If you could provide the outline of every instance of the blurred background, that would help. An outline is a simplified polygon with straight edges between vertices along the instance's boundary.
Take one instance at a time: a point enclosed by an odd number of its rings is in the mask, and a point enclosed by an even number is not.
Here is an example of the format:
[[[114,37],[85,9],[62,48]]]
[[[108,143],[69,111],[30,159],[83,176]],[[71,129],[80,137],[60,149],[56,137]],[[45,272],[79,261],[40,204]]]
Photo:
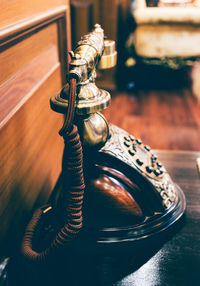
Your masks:
[[[200,67],[199,63],[200,55],[200,26],[198,22],[194,22],[192,9],[186,18],[184,12],[199,6],[199,1],[180,0],[176,1],[165,0],[161,1],[109,0],[81,0],[71,0],[72,47],[74,47],[81,36],[89,32],[95,23],[100,23],[105,31],[105,35],[110,39],[115,40],[118,54],[117,68],[98,73],[97,84],[102,87],[111,91],[112,97],[112,102],[110,107],[103,113],[109,121],[123,128],[139,137],[154,148],[159,149],[184,150],[200,150],[200,114],[199,110],[200,90]],[[144,9],[148,10],[153,8],[162,9],[159,18],[156,13],[149,16],[148,12],[143,13]],[[171,11],[176,7],[175,16]],[[150,10],[150,14],[156,12]]]

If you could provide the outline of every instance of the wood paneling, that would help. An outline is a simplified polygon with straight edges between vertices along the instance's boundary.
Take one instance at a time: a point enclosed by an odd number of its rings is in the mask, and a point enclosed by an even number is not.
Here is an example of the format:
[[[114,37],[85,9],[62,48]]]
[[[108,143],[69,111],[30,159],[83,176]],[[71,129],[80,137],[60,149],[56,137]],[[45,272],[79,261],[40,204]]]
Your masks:
[[[70,25],[68,5],[68,1],[51,0],[29,2],[28,0],[17,0],[13,1],[1,1],[1,11],[3,16],[1,20],[1,52],[0,59],[1,63],[0,88],[0,203],[0,249],[1,255],[9,255],[19,244],[24,228],[36,206],[40,205],[46,202],[56,182],[61,170],[61,166],[63,146],[63,139],[57,134],[62,124],[62,115],[57,114],[50,109],[49,101],[51,96],[60,90],[65,81],[65,77],[67,69],[67,52],[70,48],[71,43],[70,34]]]
[[[13,239],[20,235],[23,228],[27,220],[26,215],[29,215],[38,199],[43,204],[47,199],[52,189],[55,184],[61,169],[61,165],[63,144],[62,140],[57,133],[62,123],[62,117],[50,110],[49,103],[49,98],[50,94],[55,93],[61,87],[60,72],[60,68],[58,67],[47,77],[49,78],[42,82],[37,90],[30,98],[12,117],[4,126],[0,131],[1,168],[0,179],[1,185],[0,218],[1,238],[0,245],[3,245],[3,251],[6,251]],[[9,237],[6,236],[9,232]]]
[[[52,46],[42,53],[30,63],[20,71],[13,77],[4,84],[0,89],[1,96],[0,97],[0,126],[4,124],[12,115],[18,109],[34,94],[36,87],[40,86],[41,82],[45,81],[46,79],[60,64],[58,61],[57,48],[56,46]],[[26,96],[23,95],[26,94]]]
[[[15,74],[30,63],[34,59],[46,50],[51,46],[55,46],[57,48],[58,37],[57,32],[57,24],[54,23],[45,29],[43,29],[29,37],[20,42],[15,45],[13,45],[3,51],[0,55],[1,68],[0,73],[0,84],[9,79]],[[57,53],[58,55],[58,50]]]
[[[36,0],[32,1],[18,0],[9,0],[9,5],[7,0],[1,0],[0,2],[1,6],[1,10],[0,27],[5,26],[13,25],[14,23],[19,21],[23,21],[27,18],[34,16],[34,18],[37,14],[42,13],[46,13],[46,11],[57,8],[62,5],[66,5],[68,1],[64,0]]]

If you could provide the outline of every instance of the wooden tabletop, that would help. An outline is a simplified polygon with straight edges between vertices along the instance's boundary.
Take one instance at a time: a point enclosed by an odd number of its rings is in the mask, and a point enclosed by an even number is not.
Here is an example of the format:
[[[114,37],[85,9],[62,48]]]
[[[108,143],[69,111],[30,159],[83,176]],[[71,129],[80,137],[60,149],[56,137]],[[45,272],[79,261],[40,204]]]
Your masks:
[[[157,151],[158,156],[163,163],[173,179],[182,189],[186,195],[187,205],[186,215],[178,230],[163,244],[159,245],[159,236],[156,250],[151,251],[152,246],[147,243],[146,247],[125,254],[117,255],[115,257],[95,255],[66,255],[63,262],[56,261],[51,271],[37,271],[37,276],[35,271],[19,263],[13,267],[12,279],[16,282],[8,285],[21,285],[26,281],[25,285],[67,285],[72,286],[92,285],[133,286],[183,286],[200,285],[200,176],[197,171],[196,158],[200,156],[200,152],[195,152]],[[55,267],[60,263],[59,270]]]

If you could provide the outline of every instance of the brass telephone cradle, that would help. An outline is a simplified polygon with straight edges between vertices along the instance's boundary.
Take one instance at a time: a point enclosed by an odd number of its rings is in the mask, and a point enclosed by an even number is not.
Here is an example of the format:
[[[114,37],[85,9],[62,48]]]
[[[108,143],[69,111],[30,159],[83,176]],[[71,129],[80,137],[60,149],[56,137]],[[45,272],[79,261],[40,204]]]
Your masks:
[[[51,98],[51,107],[54,111],[65,114],[65,121],[60,133],[65,141],[65,148],[63,156],[63,166],[61,178],[61,187],[57,188],[51,199],[51,205],[37,210],[27,229],[22,246],[22,253],[29,259],[35,261],[43,261],[63,247],[93,249],[111,248],[118,252],[120,246],[133,246],[140,241],[145,241],[164,231],[173,225],[183,216],[186,206],[185,197],[181,189],[174,183],[164,167],[150,147],[146,145],[139,139],[112,124],[108,124],[103,115],[99,112],[110,104],[110,95],[107,91],[99,89],[95,84],[96,68],[110,68],[116,64],[116,54],[114,41],[104,40],[104,32],[100,25],[96,24],[93,31],[81,39],[74,51],[70,53],[71,59],[69,70],[69,80],[60,93]],[[40,238],[48,244],[41,247],[33,244],[33,236],[40,236],[47,237],[43,230],[42,234],[35,234],[44,215],[51,217],[51,234],[47,240]]]

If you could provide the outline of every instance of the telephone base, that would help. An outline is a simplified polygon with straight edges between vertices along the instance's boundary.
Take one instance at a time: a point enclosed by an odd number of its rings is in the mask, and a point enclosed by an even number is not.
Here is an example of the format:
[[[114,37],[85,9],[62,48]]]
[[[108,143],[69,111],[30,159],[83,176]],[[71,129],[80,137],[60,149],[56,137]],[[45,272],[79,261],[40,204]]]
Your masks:
[[[107,228],[101,228],[89,227],[85,226],[79,236],[79,238],[69,247],[73,246],[81,251],[91,252],[89,251],[100,253],[103,251],[115,253],[125,252],[150,242],[156,242],[157,240],[162,238],[162,240],[175,233],[181,226],[184,220],[184,216],[186,205],[185,197],[181,189],[176,185],[175,186],[179,198],[177,204],[170,208],[164,213],[162,215],[158,214],[154,217],[148,218],[140,224],[136,225],[130,225],[122,227],[115,227],[115,226]]]
[[[92,253],[90,254],[109,255],[117,255],[121,253],[128,253],[132,250],[134,251],[142,248],[146,245],[155,245],[164,243],[172,237],[181,227],[184,221],[186,205],[185,195],[178,185],[174,185],[176,190],[178,199],[176,203],[169,208],[165,212],[156,214],[152,217],[147,218],[141,223],[123,226],[116,226],[114,221],[113,226],[107,227],[97,227],[96,224],[91,224],[85,217],[83,227],[76,239],[72,240],[64,249],[68,252],[75,252],[85,254]],[[54,222],[55,223],[55,215],[53,212]]]
[[[184,215],[186,208],[186,200],[183,192],[178,185],[173,182],[169,174],[154,152],[138,138],[136,138],[117,126],[109,124],[110,136],[105,145],[98,150],[84,150],[85,164],[85,182],[86,186],[84,198],[83,211],[83,227],[76,239],[69,243],[69,248],[75,249],[80,246],[80,250],[96,249],[97,252],[103,248],[108,249],[112,249],[118,252],[120,248],[125,249],[129,246],[133,247],[141,242],[161,235],[177,223]],[[63,215],[65,208],[65,201],[61,191],[57,190],[53,192],[58,194],[58,201],[53,194],[51,201],[55,208],[56,217],[60,228],[65,222]]]

